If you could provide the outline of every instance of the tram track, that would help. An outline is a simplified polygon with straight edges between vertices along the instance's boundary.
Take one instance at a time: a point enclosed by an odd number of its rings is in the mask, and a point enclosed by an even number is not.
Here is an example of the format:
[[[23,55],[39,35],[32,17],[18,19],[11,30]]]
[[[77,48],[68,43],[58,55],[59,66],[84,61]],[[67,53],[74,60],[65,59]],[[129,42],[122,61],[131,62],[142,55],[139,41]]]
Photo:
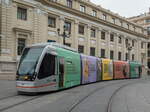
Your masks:
[[[17,96],[19,95],[11,95],[9,96],[8,96],[0,98],[0,101],[6,99]]]
[[[19,95],[15,95],[4,97],[0,99],[0,112],[3,112],[4,111],[12,108],[23,104],[36,99],[39,98],[40,98],[44,96],[48,95],[50,94],[46,94],[42,95],[34,96],[29,96],[27,97],[28,96]],[[20,99],[20,98],[23,100],[15,102],[14,102],[10,104],[7,105],[7,107],[4,103],[5,106],[3,106],[4,101],[5,102],[9,102],[14,100],[11,99]],[[115,82],[115,83],[108,84],[102,87],[103,88],[107,87],[106,86],[118,83],[122,82],[120,80],[119,82]],[[98,90],[94,90],[93,92],[92,90],[92,94],[96,92]],[[90,96],[91,93],[86,96],[86,97]],[[22,97],[26,97],[24,99],[22,99]]]
[[[136,82],[132,82],[127,84],[122,85],[122,86],[115,90],[109,99],[108,103],[107,110],[106,112],[112,112],[112,108],[111,110],[112,106],[113,100],[117,93],[124,88],[130,85],[132,85],[138,83],[137,80]]]
[[[30,101],[34,100],[38,98],[40,98],[46,95],[41,95],[40,97],[39,95],[37,96],[32,97],[34,96],[30,97],[32,98],[26,98],[28,99],[24,98],[24,100],[22,97],[24,96],[18,95],[12,97],[11,96],[4,98],[0,99],[0,102],[7,102],[9,101],[5,101],[10,99],[11,101],[14,97],[14,99],[18,99],[17,98],[17,97],[21,99],[23,99],[23,101],[19,101],[13,104],[11,104],[7,106],[4,106],[3,108],[2,106],[4,105],[1,106],[1,103],[0,106],[1,107],[2,107],[2,108],[0,108],[0,111],[1,112],[5,111],[6,110],[10,109],[16,106],[21,105]],[[6,103],[4,103],[4,104],[5,104]],[[16,98],[15,98],[15,97],[16,97]]]
[[[112,107],[113,99],[119,91],[129,85],[135,84],[135,81],[134,83],[130,83],[123,85],[114,91],[110,98],[109,99],[107,108],[106,112],[112,112],[111,107]]]
[[[101,90],[106,88],[107,87],[113,86],[112,85],[112,84],[108,84],[106,85],[105,85],[101,87],[94,90],[82,98],[77,102],[73,104],[69,110],[65,112],[71,112],[84,101],[92,95]],[[130,81],[129,80],[127,84],[124,84],[114,91],[112,95],[109,99],[108,104],[106,111],[107,112],[111,112],[111,103],[113,98],[116,94],[116,93],[125,87],[131,84],[133,84],[137,82],[137,81],[132,82]],[[113,83],[114,86],[114,84],[116,85],[122,83],[120,82],[117,82],[117,83]]]
[[[49,94],[45,94],[43,95],[34,96],[30,96],[26,97],[28,96],[16,95],[10,96],[0,99],[0,112],[7,111],[7,110],[12,108],[23,104],[29,102],[38,98],[40,98],[47,95],[51,95]],[[121,81],[118,82],[118,81],[114,83],[110,83],[102,86],[96,89],[95,89],[89,93],[85,96],[84,96],[80,99],[76,103],[72,104],[71,108],[67,109],[67,111],[65,112],[71,112],[79,105],[85,100],[92,95],[97,92],[101,90],[110,86],[119,84],[126,83],[127,80],[123,82],[122,83],[122,79]],[[22,100],[14,103],[10,103],[12,104],[5,106],[7,105],[3,106],[3,104],[1,107],[1,101],[2,103],[6,101],[8,102],[9,101],[14,101],[11,99],[24,99]],[[127,84],[125,84],[118,88],[121,88],[117,91],[119,91],[122,87],[123,86],[127,85],[126,86],[130,84],[131,81],[131,83],[138,82],[133,80],[128,80]],[[108,104],[109,108],[111,107],[111,104]],[[108,111],[108,110],[107,108],[107,112],[110,112],[112,111]],[[115,96],[115,95],[117,92],[115,94],[111,97]]]

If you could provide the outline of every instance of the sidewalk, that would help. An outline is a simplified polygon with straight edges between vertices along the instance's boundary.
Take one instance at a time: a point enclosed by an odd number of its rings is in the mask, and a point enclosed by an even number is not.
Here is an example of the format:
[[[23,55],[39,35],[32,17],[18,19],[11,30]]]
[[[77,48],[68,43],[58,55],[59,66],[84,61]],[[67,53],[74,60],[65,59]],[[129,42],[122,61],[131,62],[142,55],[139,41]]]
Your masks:
[[[15,95],[17,94],[16,87],[16,82],[15,81],[1,80],[0,81],[0,99],[4,97]]]

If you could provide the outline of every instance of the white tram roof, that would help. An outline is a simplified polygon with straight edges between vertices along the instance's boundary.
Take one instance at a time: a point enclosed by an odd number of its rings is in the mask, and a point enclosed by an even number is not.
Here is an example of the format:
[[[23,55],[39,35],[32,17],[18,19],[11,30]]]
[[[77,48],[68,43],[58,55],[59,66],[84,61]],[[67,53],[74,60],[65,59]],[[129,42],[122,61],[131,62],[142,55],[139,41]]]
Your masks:
[[[69,47],[65,45],[60,44],[55,42],[49,42],[45,43],[40,43],[34,44],[28,47],[33,47],[42,46],[40,47],[48,46],[48,45],[56,47],[61,48],[75,52],[78,52],[76,49]]]

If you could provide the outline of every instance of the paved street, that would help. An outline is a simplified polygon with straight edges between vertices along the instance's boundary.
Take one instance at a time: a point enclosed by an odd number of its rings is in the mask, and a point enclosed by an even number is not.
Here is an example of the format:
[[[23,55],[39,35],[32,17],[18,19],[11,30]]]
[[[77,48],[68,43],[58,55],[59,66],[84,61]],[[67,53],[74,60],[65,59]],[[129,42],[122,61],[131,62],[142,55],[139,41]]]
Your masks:
[[[1,80],[0,81],[0,99],[10,96],[18,95],[17,94],[17,90],[16,92],[15,83],[16,85],[15,81]]]
[[[141,80],[138,79],[134,80],[125,80],[109,81],[103,82],[87,85],[77,87],[63,91],[35,96],[31,96],[19,95],[18,96],[15,87],[15,82],[13,81],[0,81],[0,111],[5,112],[51,112],[49,111],[56,112],[110,112],[109,109],[112,112],[149,112],[150,108],[150,84],[149,80]]]

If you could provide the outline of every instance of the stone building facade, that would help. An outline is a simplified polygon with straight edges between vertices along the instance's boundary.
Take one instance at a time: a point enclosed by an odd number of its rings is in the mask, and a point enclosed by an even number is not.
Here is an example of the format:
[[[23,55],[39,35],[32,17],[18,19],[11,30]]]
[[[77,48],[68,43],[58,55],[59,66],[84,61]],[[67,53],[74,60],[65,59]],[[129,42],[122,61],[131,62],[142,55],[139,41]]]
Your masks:
[[[62,37],[58,35],[58,27],[60,30],[61,35],[64,30],[64,24],[66,30],[69,35],[69,38],[66,38],[66,45],[67,45],[79,50],[79,52],[89,55],[105,58],[110,58],[116,60],[128,60],[128,59],[141,62],[145,65],[147,64],[147,41],[146,30],[142,27],[134,23],[130,22],[126,19],[110,11],[103,8],[92,3],[88,0],[1,0],[0,3],[0,65],[0,79],[11,79],[15,78],[16,66],[17,62],[19,61],[20,55],[24,47],[31,44],[38,43],[55,41],[59,43],[63,43]],[[128,53],[127,47],[132,47],[131,53]]]
[[[147,34],[149,39],[147,47],[148,52],[147,50],[148,61],[147,59],[148,64],[147,62],[147,64],[150,69],[150,10],[149,12],[136,16],[129,18],[128,19],[128,20],[133,22],[142,26],[146,29],[147,29]]]

